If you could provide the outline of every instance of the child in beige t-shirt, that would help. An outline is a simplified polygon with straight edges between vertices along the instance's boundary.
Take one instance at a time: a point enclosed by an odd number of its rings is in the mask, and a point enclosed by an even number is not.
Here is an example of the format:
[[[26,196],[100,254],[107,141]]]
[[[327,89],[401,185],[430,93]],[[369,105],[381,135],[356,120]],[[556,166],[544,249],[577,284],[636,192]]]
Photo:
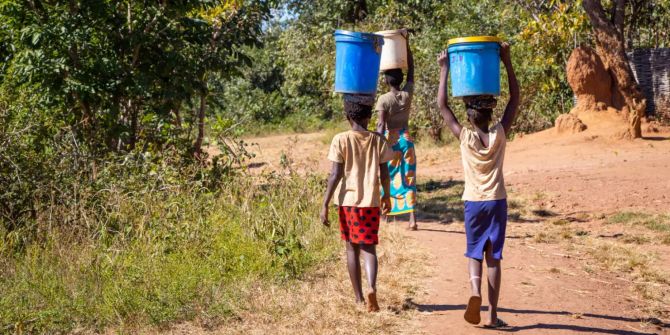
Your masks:
[[[446,89],[449,67],[449,54],[444,50],[437,59],[441,69],[438,96],[438,104],[447,126],[459,140],[464,173],[465,188],[463,193],[464,207],[464,223],[466,232],[467,246],[465,256],[469,258],[469,266],[471,289],[471,294],[464,317],[467,322],[478,325],[481,321],[480,310],[482,302],[481,293],[482,269],[484,257],[487,264],[489,315],[484,324],[485,328],[500,328],[508,325],[497,316],[497,306],[500,289],[502,252],[504,243],[507,218],[507,195],[505,189],[503,174],[503,165],[506,143],[506,136],[509,132],[516,116],[519,102],[519,88],[511,61],[509,45],[504,42],[500,47],[500,57],[507,71],[510,97],[501,121],[492,125],[492,114],[497,102],[494,96],[474,96],[464,97],[468,119],[472,129],[462,127],[449,107]]]
[[[367,295],[369,312],[379,311],[376,294],[377,259],[375,247],[378,243],[379,217],[390,209],[389,188],[389,174],[387,164],[393,154],[382,135],[367,130],[372,111],[372,106],[361,102],[354,96],[345,96],[345,111],[352,130],[337,134],[333,139],[327,158],[332,162],[332,170],[329,177],[321,214],[321,220],[324,225],[329,226],[328,215],[330,201],[333,197],[338,209],[341,237],[346,243],[348,269],[357,302],[365,303],[362,290],[360,262],[359,257],[362,251],[364,257],[369,288]],[[380,194],[380,185],[384,188],[384,198]]]

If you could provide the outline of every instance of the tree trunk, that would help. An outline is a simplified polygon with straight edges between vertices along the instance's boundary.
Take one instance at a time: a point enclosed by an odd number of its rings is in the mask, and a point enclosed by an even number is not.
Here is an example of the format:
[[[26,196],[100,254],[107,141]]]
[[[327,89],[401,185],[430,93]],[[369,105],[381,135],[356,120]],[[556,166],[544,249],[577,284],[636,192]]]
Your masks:
[[[134,150],[137,142],[138,128],[138,113],[137,106],[134,106],[132,100],[129,100],[127,108],[130,114],[130,133],[129,146],[129,150]]]
[[[355,24],[365,19],[368,15],[368,11],[367,4],[366,0],[354,0],[352,6],[346,14],[346,19],[350,22]]]
[[[207,94],[205,90],[202,90],[200,97],[200,104],[198,112],[198,132],[196,140],[193,148],[194,156],[197,160],[201,158],[202,150],[202,145],[204,137],[204,124],[206,105],[206,100]]]
[[[180,110],[180,106],[178,105],[176,105],[172,110],[173,113],[175,118],[175,125],[177,129],[181,129],[182,127],[182,122]]]
[[[607,19],[600,0],[584,0],[583,5],[592,25],[599,55],[600,55],[611,74],[615,84],[615,89],[620,93],[624,100],[625,104],[624,110],[629,123],[629,127],[627,136],[631,138],[637,138],[641,137],[641,119],[644,117],[646,108],[646,101],[634,77],[625,52],[625,46],[622,34],[620,34],[615,25]],[[617,5],[623,2],[625,6],[625,1],[617,0]],[[625,7],[620,10],[625,10]]]
[[[624,26],[625,12],[626,0],[616,0],[616,2],[613,6],[614,15],[612,17],[612,21],[618,34],[620,39],[624,42]]]

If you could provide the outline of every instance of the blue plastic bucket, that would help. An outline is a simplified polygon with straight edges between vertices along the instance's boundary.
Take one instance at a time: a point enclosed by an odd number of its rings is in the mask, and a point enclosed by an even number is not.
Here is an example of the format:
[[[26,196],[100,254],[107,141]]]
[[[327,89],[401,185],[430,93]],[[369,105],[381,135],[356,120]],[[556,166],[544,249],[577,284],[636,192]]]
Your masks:
[[[461,38],[450,40],[448,48],[450,67],[450,73],[452,93],[453,97],[459,97],[477,95],[500,95],[500,56],[499,52],[500,46],[499,41],[496,37],[482,36],[480,37],[473,37]]]
[[[334,34],[336,45],[335,86],[335,92],[341,93],[362,94],[376,94],[380,64],[382,46],[384,42],[382,36],[369,33],[355,32],[340,30],[336,30]]]

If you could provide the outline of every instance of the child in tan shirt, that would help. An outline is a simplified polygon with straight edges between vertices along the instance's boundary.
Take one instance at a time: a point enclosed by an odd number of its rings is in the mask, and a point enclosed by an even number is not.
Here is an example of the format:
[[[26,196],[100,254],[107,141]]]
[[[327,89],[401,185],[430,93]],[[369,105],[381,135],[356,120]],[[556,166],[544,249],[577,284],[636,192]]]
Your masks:
[[[352,129],[336,135],[333,139],[328,156],[333,165],[324,198],[321,214],[321,220],[324,225],[329,226],[328,215],[330,201],[333,196],[338,209],[341,237],[346,243],[348,271],[357,302],[364,303],[361,280],[360,255],[362,250],[369,288],[367,295],[369,312],[379,311],[376,294],[377,259],[375,246],[378,242],[378,235],[380,216],[388,212],[390,207],[389,188],[389,174],[387,164],[393,154],[382,135],[366,130],[371,117],[374,97],[368,100],[355,96],[345,95],[345,112]],[[380,194],[380,186],[384,187],[384,198]]]
[[[465,202],[464,220],[467,243],[467,249],[465,256],[469,258],[469,266],[471,289],[472,293],[468,303],[464,317],[467,322],[477,324],[481,321],[480,312],[481,302],[481,282],[483,259],[486,257],[488,284],[489,317],[483,327],[488,328],[500,328],[508,325],[497,316],[497,304],[500,291],[502,250],[504,242],[507,217],[507,198],[503,176],[503,165],[506,143],[506,137],[509,133],[517,113],[519,101],[519,88],[511,62],[509,44],[501,43],[500,57],[507,71],[510,97],[501,121],[491,125],[493,108],[497,105],[494,96],[476,96],[464,97],[468,119],[473,129],[462,127],[454,115],[448,104],[446,88],[449,69],[449,56],[447,51],[443,51],[437,59],[441,69],[438,102],[442,115],[449,129],[459,140],[464,171],[465,189],[462,197]]]

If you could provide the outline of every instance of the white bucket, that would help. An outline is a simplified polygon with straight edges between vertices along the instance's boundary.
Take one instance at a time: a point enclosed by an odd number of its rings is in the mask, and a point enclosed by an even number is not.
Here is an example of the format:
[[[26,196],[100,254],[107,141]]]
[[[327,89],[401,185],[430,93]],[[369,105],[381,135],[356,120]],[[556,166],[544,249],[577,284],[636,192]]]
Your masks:
[[[375,34],[383,36],[384,40],[384,44],[382,48],[380,67],[380,71],[397,68],[406,69],[408,68],[407,56],[406,39],[402,34],[402,30],[389,30],[377,32]]]

